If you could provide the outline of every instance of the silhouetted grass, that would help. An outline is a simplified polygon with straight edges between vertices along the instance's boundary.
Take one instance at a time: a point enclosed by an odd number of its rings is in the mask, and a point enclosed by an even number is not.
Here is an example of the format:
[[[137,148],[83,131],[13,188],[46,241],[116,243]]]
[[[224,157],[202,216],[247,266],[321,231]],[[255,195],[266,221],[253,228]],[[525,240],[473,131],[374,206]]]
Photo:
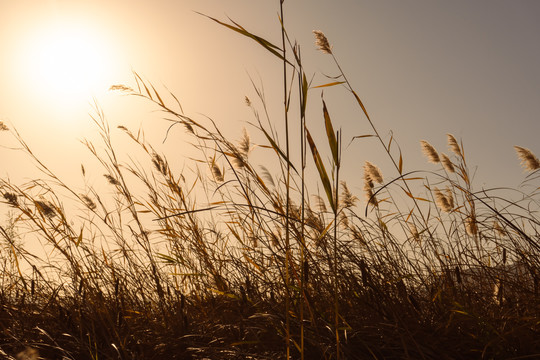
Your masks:
[[[136,73],[133,88],[118,84],[113,89],[152,101],[172,127],[183,126],[201,157],[194,161],[193,176],[173,171],[166,156],[157,152],[141,134],[119,127],[145,157],[129,162],[120,162],[105,115],[97,108],[94,120],[102,140],[98,146],[88,141],[84,143],[101,165],[107,192],[88,186],[82,193],[69,187],[42,163],[16,131],[10,131],[43,174],[43,178],[19,185],[0,179],[2,199],[11,208],[9,224],[2,226],[0,336],[0,354],[6,358],[96,359],[282,359],[286,357],[312,359],[407,359],[532,358],[540,355],[538,283],[539,276],[538,159],[526,148],[516,147],[532,192],[523,189],[474,189],[463,144],[448,134],[449,155],[439,152],[425,140],[420,144],[429,161],[440,166],[438,172],[406,171],[399,148],[383,138],[341,68],[329,42],[321,31],[315,32],[318,47],[335,61],[339,77],[322,86],[311,86],[304,73],[299,46],[291,44],[283,26],[281,48],[246,30],[241,25],[213,20],[253,40],[284,62],[284,119],[292,117],[301,129],[298,141],[290,140],[287,122],[284,148],[270,120],[263,125],[267,104],[258,88],[260,108],[246,98],[265,144],[256,144],[267,160],[259,165],[249,158],[255,145],[245,131],[238,142],[227,139],[212,119],[197,120],[183,112],[176,96],[159,92]],[[308,98],[318,88],[345,87],[367,122],[395,169],[388,175],[366,159],[363,173],[365,202],[340,179],[343,133],[335,129],[326,102],[310,101],[323,109],[319,124],[326,129],[328,144],[316,144],[304,122]],[[45,255],[30,252],[26,239],[39,239],[45,246]],[[308,177],[318,176],[321,192],[308,188]],[[77,203],[79,211],[66,211],[67,204]],[[293,163],[293,150],[300,154],[298,163]],[[322,146],[330,148],[328,156],[321,155]],[[344,140],[362,141],[361,135]],[[298,114],[289,113],[297,105]]]

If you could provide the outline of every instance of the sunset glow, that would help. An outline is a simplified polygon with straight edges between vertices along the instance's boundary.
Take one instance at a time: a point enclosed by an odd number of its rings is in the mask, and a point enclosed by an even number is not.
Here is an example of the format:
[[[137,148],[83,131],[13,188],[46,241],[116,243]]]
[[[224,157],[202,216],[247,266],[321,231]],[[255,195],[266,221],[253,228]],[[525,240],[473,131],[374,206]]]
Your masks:
[[[65,21],[48,24],[35,28],[34,32],[27,38],[23,48],[23,56],[25,60],[21,65],[23,72],[34,91],[46,97],[46,101],[60,102],[64,103],[86,101],[97,92],[104,90],[108,86],[115,67],[115,60],[113,48],[107,44],[105,36],[90,26]]]
[[[301,359],[540,359],[540,77],[540,1],[468,0],[443,1],[209,0],[117,1],[95,0],[0,0],[0,360],[77,359]]]

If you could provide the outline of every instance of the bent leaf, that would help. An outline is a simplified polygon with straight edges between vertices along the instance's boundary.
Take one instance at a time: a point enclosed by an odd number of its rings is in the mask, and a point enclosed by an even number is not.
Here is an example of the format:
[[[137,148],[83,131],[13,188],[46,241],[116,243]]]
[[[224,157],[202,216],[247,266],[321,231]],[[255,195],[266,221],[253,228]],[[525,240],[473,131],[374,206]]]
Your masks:
[[[325,122],[325,126],[328,140],[331,150],[335,165],[336,163],[337,165],[339,161],[338,154],[338,146],[335,132],[334,131],[330,116],[328,111],[324,99],[323,102],[323,110]]]
[[[275,142],[270,136],[265,129],[261,126],[260,128],[263,132],[266,137],[270,143],[273,149],[286,161],[295,172],[297,172],[297,171],[294,166],[283,152]]]
[[[293,65],[289,61],[285,59],[281,53],[283,50],[277,46],[262,38],[256,35],[249,32],[244,28],[233,20],[229,18],[229,19],[235,26],[225,23],[207,15],[197,12],[198,14],[206,17],[216,22],[221,25],[226,27],[240,34],[252,39],[258,43],[262,46],[267,50],[282,60],[286,61],[289,65]]]
[[[313,88],[320,88],[329,87],[342,84],[346,82],[344,81],[336,81],[338,82],[334,82],[325,84],[312,87]]]
[[[334,203],[331,183],[319,153],[310,133],[306,127],[306,132],[307,138],[313,157],[316,166],[318,171],[326,193],[332,208],[335,213],[336,210],[336,204]]]

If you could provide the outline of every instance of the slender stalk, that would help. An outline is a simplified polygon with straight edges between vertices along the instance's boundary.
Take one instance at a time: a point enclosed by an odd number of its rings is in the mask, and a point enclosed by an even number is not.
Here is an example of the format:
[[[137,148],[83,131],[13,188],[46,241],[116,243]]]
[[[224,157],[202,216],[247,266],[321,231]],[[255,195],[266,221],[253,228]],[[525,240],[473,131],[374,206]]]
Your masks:
[[[355,96],[361,107],[372,129],[375,133],[376,137],[379,141],[390,158],[394,166],[400,175],[402,175],[402,170],[390,152],[389,146],[386,145],[370,117],[366,109],[360,101],[360,100],[346,76],[333,52],[329,52],[339,70],[341,75],[345,82],[349,91]],[[417,201],[413,197],[413,201],[417,210],[425,223],[427,223],[427,219],[423,213]],[[412,194],[412,192],[407,181],[403,180],[403,183],[408,192]]]
[[[285,246],[285,268],[286,302],[286,359],[290,359],[290,291],[289,293],[290,285],[289,263],[290,259],[290,222],[289,218],[290,206],[290,157],[288,111],[288,98],[287,75],[286,46],[285,40],[284,17],[283,6],[284,0],[280,0],[281,33],[282,37],[283,61],[283,92],[285,128],[286,144],[286,156],[289,161],[287,161],[286,188],[286,195]]]
[[[301,275],[300,280],[300,344],[301,360],[304,360],[304,304],[306,280],[307,264],[305,257],[305,169],[306,165],[305,130],[305,103],[308,99],[304,98],[303,85],[305,75],[303,71],[301,60],[300,47],[296,46],[297,61],[299,66],[298,86],[301,111],[300,126],[300,145],[301,167],[301,213],[300,262]]]
[[[341,131],[338,131],[337,141],[338,155],[336,163],[335,195],[334,220],[334,229],[333,258],[334,292],[334,309],[335,317],[334,321],[336,345],[336,359],[340,360],[340,349],[339,326],[339,297],[338,293],[339,289],[338,282],[339,279],[337,266],[338,256],[338,239],[337,237],[339,205],[339,181],[341,157]]]

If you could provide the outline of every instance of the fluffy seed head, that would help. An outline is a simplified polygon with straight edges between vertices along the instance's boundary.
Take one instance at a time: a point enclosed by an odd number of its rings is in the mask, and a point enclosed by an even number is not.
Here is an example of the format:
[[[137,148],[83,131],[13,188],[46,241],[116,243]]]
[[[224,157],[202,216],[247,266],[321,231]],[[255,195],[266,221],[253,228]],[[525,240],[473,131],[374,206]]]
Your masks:
[[[342,196],[341,200],[343,208],[351,208],[355,206],[355,202],[359,199],[357,197],[352,194],[347,185],[345,181],[341,181],[342,192]]]
[[[129,87],[122,84],[118,84],[116,85],[112,85],[109,89],[109,91],[115,91],[130,92],[134,92],[132,88]]]
[[[455,171],[454,165],[453,164],[449,157],[446,154],[442,153],[441,154],[441,162],[444,168],[447,172],[454,173]]]
[[[243,127],[242,136],[239,142],[239,149],[242,154],[243,155],[247,157],[247,156],[251,149],[251,144],[250,137],[246,129],[244,128]]]
[[[373,191],[374,184],[371,178],[367,172],[365,172],[364,175],[364,190],[366,198],[369,204],[374,205],[372,206],[377,206],[378,203]]]
[[[540,169],[540,162],[538,158],[534,155],[531,150],[518,146],[514,146],[519,158],[521,161],[521,165],[525,170],[529,171],[533,171],[539,169]]]
[[[448,144],[450,150],[460,157],[463,157],[461,149],[457,141],[453,135],[451,134],[447,134]]]
[[[382,174],[379,168],[370,162],[366,160],[364,167],[364,176],[366,180],[370,180],[371,182],[375,182],[381,184],[383,183],[383,179]]]
[[[40,201],[36,200],[35,203],[37,209],[44,215],[49,218],[50,218],[56,215],[56,213],[52,205],[46,201]]]
[[[453,208],[453,198],[450,193],[447,189],[447,195],[446,195],[436,187],[435,187],[434,191],[436,202],[438,206],[442,211],[447,212],[451,212]]]
[[[34,360],[41,359],[39,352],[36,348],[27,347],[22,351],[17,354],[16,357],[17,360]]]
[[[349,229],[350,224],[347,216],[345,212],[340,212],[340,216],[339,224],[343,226],[345,229]]]
[[[445,193],[446,191],[446,195],[445,196],[449,204],[452,209],[454,208],[454,203],[453,194],[450,188],[448,187],[447,186]]]
[[[120,185],[119,181],[115,178],[109,174],[104,174],[104,177],[107,179],[109,183],[113,185],[118,185],[116,186]]]
[[[315,34],[316,41],[315,43],[322,52],[328,54],[332,54],[332,48],[328,40],[322,31],[318,30],[313,30],[314,36]]]
[[[18,206],[18,202],[17,195],[13,193],[5,192],[3,195],[4,199],[6,200],[8,204],[15,207]]]
[[[428,159],[428,161],[435,164],[440,162],[440,159],[438,154],[434,147],[426,141],[422,139],[421,144],[422,150],[424,154]]]
[[[317,209],[321,212],[327,212],[327,208],[325,202],[323,198],[317,195],[314,195],[314,197],[316,204]]]
[[[152,155],[152,162],[157,171],[161,172],[165,177],[168,173],[168,166],[167,164],[160,155],[154,152]]]
[[[473,236],[477,234],[478,233],[478,229],[476,221],[473,217],[469,217],[466,222],[466,230],[469,235]]]
[[[216,181],[221,182],[225,181],[222,173],[220,169],[215,162],[212,165],[212,172]]]
[[[420,236],[417,228],[415,224],[411,223],[408,223],[411,234],[415,240],[419,241],[420,240]]]
[[[81,197],[86,206],[92,211],[96,209],[97,207],[94,201],[88,196],[87,195],[81,194]]]
[[[493,228],[495,232],[499,234],[500,236],[504,236],[507,235],[506,231],[504,230],[498,222],[498,221],[495,220],[493,224]]]

